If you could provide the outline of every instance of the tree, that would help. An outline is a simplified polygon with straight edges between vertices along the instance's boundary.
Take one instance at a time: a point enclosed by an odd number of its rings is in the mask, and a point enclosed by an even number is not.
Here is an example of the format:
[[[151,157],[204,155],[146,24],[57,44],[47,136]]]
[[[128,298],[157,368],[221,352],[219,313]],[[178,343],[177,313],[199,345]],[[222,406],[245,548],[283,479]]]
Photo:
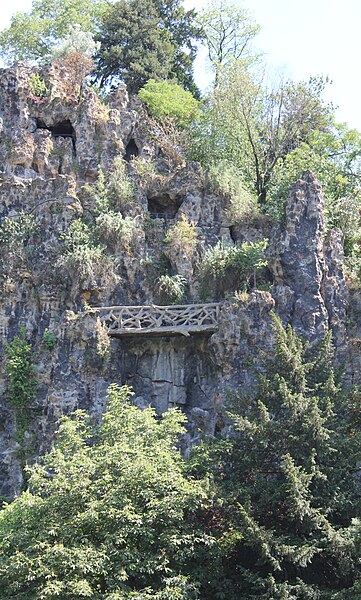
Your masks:
[[[213,572],[206,571],[203,598],[225,597],[229,600],[241,598],[271,600],[356,599],[360,597],[361,577],[359,558],[361,525],[356,519],[361,507],[358,486],[360,450],[359,412],[351,396],[347,400],[336,385],[332,368],[332,345],[329,337],[313,349],[307,348],[290,327],[284,330],[279,320],[274,320],[276,343],[273,359],[265,362],[254,394],[238,394],[229,413],[234,430],[228,439],[195,448],[193,461],[197,473],[212,472],[214,480],[214,504],[208,515],[209,530],[218,538],[218,566],[212,565]]]
[[[131,93],[135,93],[150,79],[160,80],[175,77],[187,89],[197,93],[192,72],[196,50],[193,39],[200,35],[194,23],[194,11],[185,11],[180,5],[180,0],[169,0],[163,3],[156,0],[121,0],[109,7],[103,17],[98,38],[102,45],[98,61],[98,77],[101,85],[119,79],[125,81]]]
[[[12,17],[10,27],[0,32],[0,42],[1,56],[8,64],[16,60],[22,60],[39,61],[49,56],[54,45],[68,33],[70,25],[79,25],[83,31],[94,32],[102,11],[107,4],[105,0],[33,0],[32,8],[29,13],[19,12]]]
[[[166,79],[170,74],[175,54],[175,47],[172,42],[170,34],[162,25],[161,20],[152,0],[121,0],[108,8],[103,17],[99,33],[97,38],[102,44],[97,63],[97,76],[102,87],[108,81],[121,80],[125,82],[130,93],[135,93],[151,78]]]
[[[160,421],[152,408],[141,410],[129,403],[130,388],[110,386],[107,411],[99,428],[90,427],[86,415],[81,411],[62,419],[54,448],[37,464],[30,469],[29,489],[0,512],[0,598],[22,600],[40,598],[77,600],[81,598],[124,600],[130,598],[167,600],[171,598],[183,600],[198,598],[196,583],[188,577],[196,547],[208,541],[197,526],[192,529],[188,523],[188,515],[194,513],[201,504],[204,493],[202,484],[184,476],[184,461],[176,449],[177,438],[183,431],[184,417],[175,409],[169,410]]]
[[[323,103],[321,96],[325,81],[313,78],[308,83],[281,83],[275,90],[267,90],[263,82],[263,73],[255,73],[242,61],[235,61],[220,73],[219,84],[210,94],[206,101],[203,116],[193,127],[194,147],[194,156],[206,164],[225,160],[239,167],[246,184],[255,191],[261,206],[265,207],[267,203],[267,196],[275,168],[293,150],[303,142],[307,142],[313,131],[327,132],[330,122],[330,111],[328,106]]]
[[[157,10],[166,28],[170,34],[172,43],[175,47],[175,52],[174,61],[172,67],[172,72],[182,86],[193,94],[198,100],[200,96],[199,91],[194,81],[193,72],[193,65],[197,52],[196,41],[202,39],[204,34],[197,22],[197,14],[195,10],[185,10],[182,4],[181,0],[153,0]]]
[[[250,43],[260,30],[260,26],[254,22],[247,10],[227,0],[212,0],[208,5],[200,14],[199,18],[203,33],[208,49],[208,55],[215,72],[215,86],[217,86],[219,81],[219,76],[221,68],[233,61],[243,58],[249,54],[250,50]]]

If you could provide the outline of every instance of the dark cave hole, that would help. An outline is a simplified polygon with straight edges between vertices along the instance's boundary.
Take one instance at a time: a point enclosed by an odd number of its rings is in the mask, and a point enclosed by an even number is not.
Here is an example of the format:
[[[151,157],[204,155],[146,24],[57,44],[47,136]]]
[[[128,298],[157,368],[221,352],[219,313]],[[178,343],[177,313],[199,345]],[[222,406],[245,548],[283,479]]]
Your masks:
[[[127,145],[125,150],[125,154],[123,158],[128,162],[132,161],[131,160],[139,155],[139,150],[135,141],[132,137]]]
[[[47,126],[41,119],[37,119],[36,124],[38,129],[45,129],[51,132],[52,136],[55,138],[62,137],[67,138],[71,138],[73,147],[74,155],[76,152],[76,134],[74,128],[69,120],[62,121],[57,123],[53,125]]]
[[[148,199],[148,211],[151,217],[156,218],[171,219],[175,218],[180,207],[183,201],[179,198],[173,199],[167,194],[161,194],[156,196],[150,197]]]

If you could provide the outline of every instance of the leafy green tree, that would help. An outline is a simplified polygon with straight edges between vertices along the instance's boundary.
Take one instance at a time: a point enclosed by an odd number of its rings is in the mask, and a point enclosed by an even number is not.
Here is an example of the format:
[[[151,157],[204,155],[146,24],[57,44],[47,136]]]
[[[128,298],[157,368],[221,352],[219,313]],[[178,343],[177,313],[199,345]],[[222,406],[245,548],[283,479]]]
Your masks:
[[[199,110],[199,103],[190,92],[186,90],[174,81],[163,81],[157,82],[153,80],[149,80],[143,88],[139,92],[138,97],[145,102],[149,108],[152,115],[159,119],[163,117],[170,117],[174,118],[178,126],[183,127],[188,125],[193,121]]]
[[[82,30],[94,32],[101,13],[107,5],[106,0],[33,0],[31,12],[18,12],[12,18],[10,27],[0,32],[0,41],[1,57],[9,63],[18,60],[26,60],[37,61],[49,56],[54,45],[68,33],[70,24],[74,26],[79,25]]]
[[[194,23],[194,11],[185,11],[179,0],[169,0],[163,3],[156,0],[121,0],[110,6],[103,17],[97,39],[102,43],[98,61],[98,77],[101,86],[119,78],[126,83],[131,93],[135,93],[150,79],[162,80],[174,76],[187,89],[197,93],[193,78],[193,64],[196,53],[194,38],[200,35]]]
[[[193,127],[194,147],[194,156],[200,159],[203,164],[225,160],[239,167],[246,183],[254,189],[261,205],[266,206],[268,192],[276,165],[303,142],[307,142],[310,135],[315,131],[327,132],[330,124],[330,108],[322,102],[321,95],[325,82],[318,79],[312,79],[307,83],[289,83],[280,85],[277,90],[267,90],[263,84],[263,75],[252,71],[244,61],[235,61],[227,68],[223,69],[219,79],[219,84],[210,94],[206,101],[203,116]]]
[[[359,411],[353,401],[345,399],[336,385],[331,365],[332,349],[329,337],[317,347],[309,350],[290,327],[285,331],[277,318],[274,323],[276,342],[273,358],[265,364],[259,378],[256,393],[247,395],[241,393],[236,397],[230,415],[234,430],[228,439],[195,448],[193,460],[197,473],[212,472],[214,480],[214,504],[207,521],[209,531],[218,537],[218,568],[212,563],[212,571],[205,571],[204,598],[290,600],[358,599],[361,591],[360,552],[360,524],[356,518],[360,513],[359,480],[360,442]]]
[[[227,0],[211,0],[203,11],[200,13],[199,18],[203,33],[207,46],[209,59],[215,71],[215,85],[218,86],[220,69],[235,60],[246,57],[250,52],[250,43],[260,30],[260,26],[254,22],[247,10],[234,3]]]
[[[188,515],[193,514],[201,504],[205,495],[202,484],[184,476],[184,462],[176,448],[179,434],[183,432],[185,419],[178,410],[172,409],[159,420],[152,408],[140,410],[129,402],[130,390],[112,385],[109,389],[108,407],[99,428],[90,427],[86,415],[81,411],[62,419],[54,448],[37,464],[30,468],[29,489],[0,512],[0,598],[19,600],[45,599],[76,600],[83,598],[114,600],[138,599],[143,600],[188,600],[199,598],[196,584],[189,576],[196,547],[209,542],[197,526],[190,527]]]

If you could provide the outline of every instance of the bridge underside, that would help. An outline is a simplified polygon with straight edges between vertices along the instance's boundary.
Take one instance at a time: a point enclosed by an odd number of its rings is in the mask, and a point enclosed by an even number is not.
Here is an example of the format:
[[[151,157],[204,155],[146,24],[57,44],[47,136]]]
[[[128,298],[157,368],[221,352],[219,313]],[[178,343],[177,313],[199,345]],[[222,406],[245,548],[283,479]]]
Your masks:
[[[165,327],[129,329],[108,329],[108,334],[113,337],[136,336],[142,335],[155,336],[172,336],[181,335],[187,337],[193,334],[211,334],[218,330],[217,325],[202,325],[196,326],[178,327]]]

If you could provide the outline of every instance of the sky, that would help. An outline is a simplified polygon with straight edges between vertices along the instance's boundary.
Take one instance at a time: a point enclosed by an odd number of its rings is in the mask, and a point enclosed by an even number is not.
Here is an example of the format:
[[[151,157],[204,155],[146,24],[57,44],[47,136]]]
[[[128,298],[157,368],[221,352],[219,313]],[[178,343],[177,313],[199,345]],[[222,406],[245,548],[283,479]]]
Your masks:
[[[327,75],[332,81],[327,94],[327,99],[337,106],[337,120],[347,122],[349,126],[361,130],[361,76],[359,64],[361,57],[361,0],[242,0],[232,0],[237,4],[249,9],[262,28],[255,45],[266,54],[267,63],[275,70],[280,70],[297,80],[307,79],[312,75]],[[31,8],[32,0],[13,0],[9,3],[2,1],[0,7],[0,29],[7,27],[12,14],[18,11],[27,11]],[[205,52],[199,56],[196,68],[196,77],[203,88],[210,80],[210,75],[205,72]],[[185,0],[185,7],[201,9],[206,0]]]

